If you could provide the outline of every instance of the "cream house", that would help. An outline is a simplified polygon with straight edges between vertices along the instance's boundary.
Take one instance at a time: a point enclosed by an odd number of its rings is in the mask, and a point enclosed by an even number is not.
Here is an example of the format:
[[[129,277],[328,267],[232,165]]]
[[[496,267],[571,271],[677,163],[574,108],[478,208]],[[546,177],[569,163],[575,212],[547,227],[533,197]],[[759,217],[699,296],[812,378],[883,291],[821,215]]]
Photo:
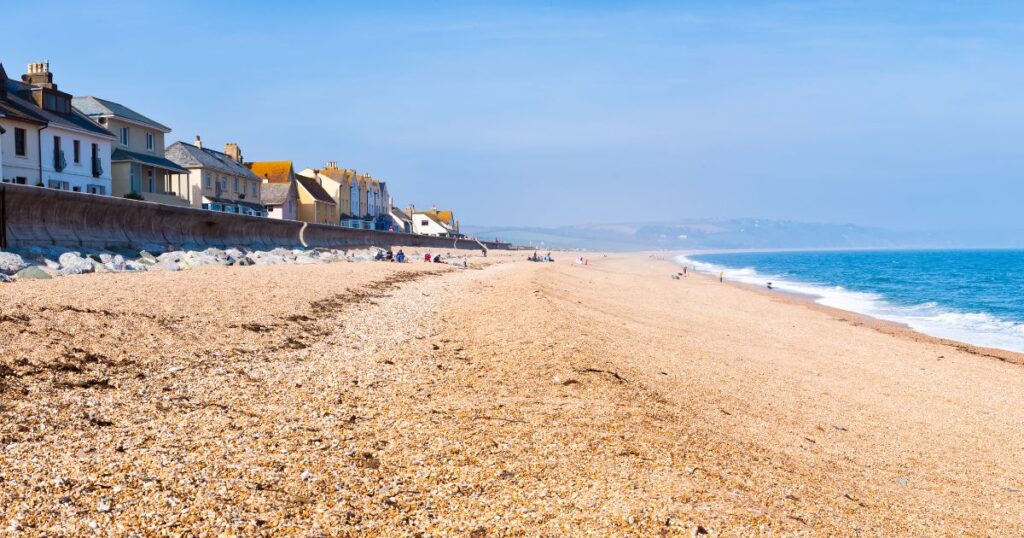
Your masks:
[[[111,157],[112,165],[112,196],[138,196],[147,201],[182,206],[189,205],[187,189],[187,170],[165,158],[164,137],[171,129],[127,107],[111,101],[89,96],[73,98],[73,107],[106,128],[117,136]]]
[[[187,171],[183,178],[173,178],[172,181],[185,180],[187,199],[190,206],[204,209],[256,216],[267,216],[266,208],[260,203],[262,180],[244,165],[241,152],[237,144],[230,143],[225,146],[225,153],[203,147],[201,138],[197,136],[194,145],[179,141],[167,147],[165,154],[167,159]]]

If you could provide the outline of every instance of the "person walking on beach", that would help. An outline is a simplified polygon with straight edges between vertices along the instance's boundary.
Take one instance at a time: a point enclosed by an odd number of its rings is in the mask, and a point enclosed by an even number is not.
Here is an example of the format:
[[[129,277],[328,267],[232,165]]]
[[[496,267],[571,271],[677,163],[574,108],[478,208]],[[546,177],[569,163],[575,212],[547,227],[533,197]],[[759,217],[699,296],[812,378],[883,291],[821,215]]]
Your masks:
[[[719,278],[720,282],[724,282],[724,271],[720,271]]]
[[[683,276],[686,277],[687,275],[687,269],[688,269],[685,265],[684,267]]]

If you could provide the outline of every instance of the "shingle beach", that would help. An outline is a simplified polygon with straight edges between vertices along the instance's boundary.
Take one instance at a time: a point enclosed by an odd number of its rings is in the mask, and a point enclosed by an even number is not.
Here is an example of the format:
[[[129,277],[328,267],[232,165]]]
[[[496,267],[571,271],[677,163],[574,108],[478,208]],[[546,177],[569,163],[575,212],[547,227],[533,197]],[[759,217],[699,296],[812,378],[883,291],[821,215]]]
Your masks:
[[[591,255],[585,267],[556,252],[556,263],[527,263],[523,252],[470,258],[468,270],[421,262],[358,262],[237,267],[201,266],[187,271],[91,274],[0,284],[0,535],[480,536],[1021,535],[1024,531],[1024,369],[1017,355],[993,353],[926,337],[786,297],[726,284],[699,274],[672,280],[679,266],[646,254]]]

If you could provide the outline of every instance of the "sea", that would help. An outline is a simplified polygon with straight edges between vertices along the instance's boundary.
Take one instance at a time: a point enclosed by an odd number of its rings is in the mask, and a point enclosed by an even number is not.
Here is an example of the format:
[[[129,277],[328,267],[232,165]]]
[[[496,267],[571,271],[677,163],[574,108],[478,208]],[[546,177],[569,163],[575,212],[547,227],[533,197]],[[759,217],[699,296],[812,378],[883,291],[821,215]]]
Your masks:
[[[820,304],[906,325],[919,332],[981,346],[1024,352],[1024,250],[857,250],[859,251],[739,252],[689,254],[676,258],[680,263],[714,275],[724,272],[724,279],[764,287],[770,282],[775,290],[808,296]]]

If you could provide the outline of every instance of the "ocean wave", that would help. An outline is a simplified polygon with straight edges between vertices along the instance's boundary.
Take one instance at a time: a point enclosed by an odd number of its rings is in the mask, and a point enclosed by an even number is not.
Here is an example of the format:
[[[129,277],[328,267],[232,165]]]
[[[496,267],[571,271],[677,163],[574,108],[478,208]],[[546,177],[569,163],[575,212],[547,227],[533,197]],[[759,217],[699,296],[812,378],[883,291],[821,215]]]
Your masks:
[[[852,291],[840,286],[829,286],[799,281],[778,275],[760,273],[753,267],[732,268],[692,259],[685,256],[677,256],[676,261],[697,271],[717,275],[721,272],[727,280],[764,287],[769,281],[776,290],[808,296],[818,304],[907,325],[914,330],[932,336],[959,341],[975,345],[1024,352],[1024,324],[1010,320],[1003,319],[985,312],[963,312],[946,307],[935,301],[930,301],[915,305],[897,305],[876,293]]]

